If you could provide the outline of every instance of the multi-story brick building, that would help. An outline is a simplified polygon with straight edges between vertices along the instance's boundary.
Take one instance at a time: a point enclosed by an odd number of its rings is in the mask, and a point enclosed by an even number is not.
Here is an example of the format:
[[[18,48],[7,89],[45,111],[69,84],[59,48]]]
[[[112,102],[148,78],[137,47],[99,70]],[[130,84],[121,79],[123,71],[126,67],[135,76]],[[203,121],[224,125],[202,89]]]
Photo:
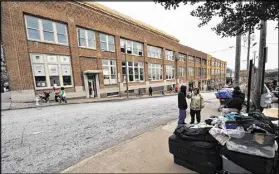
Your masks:
[[[140,88],[146,90],[151,86],[155,90],[167,89],[171,85],[179,85],[183,84],[200,86],[207,83],[207,54],[189,47],[180,44],[178,39],[150,26],[95,3],[57,1],[53,2],[43,1],[20,2],[16,1],[3,1],[1,5],[1,20],[2,24],[1,33],[10,81],[11,97],[13,101],[34,100],[36,94],[40,93],[44,90],[50,90],[55,86],[60,87],[64,86],[69,97],[103,97],[126,93],[126,75],[128,79],[128,87],[131,92]],[[214,61],[220,61],[214,57]]]

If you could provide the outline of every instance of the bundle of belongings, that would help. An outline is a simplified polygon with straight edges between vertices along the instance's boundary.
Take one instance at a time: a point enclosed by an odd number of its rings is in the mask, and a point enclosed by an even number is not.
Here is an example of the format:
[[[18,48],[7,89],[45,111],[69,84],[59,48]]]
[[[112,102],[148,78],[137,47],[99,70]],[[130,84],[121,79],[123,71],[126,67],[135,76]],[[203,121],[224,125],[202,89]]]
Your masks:
[[[201,123],[194,125],[190,124],[180,125],[176,128],[173,135],[169,137],[169,151],[174,155],[174,162],[198,173],[274,173],[278,173],[277,148],[278,150],[278,126],[272,123],[265,115],[260,112],[252,112],[248,114],[229,113],[224,116],[213,116]]]

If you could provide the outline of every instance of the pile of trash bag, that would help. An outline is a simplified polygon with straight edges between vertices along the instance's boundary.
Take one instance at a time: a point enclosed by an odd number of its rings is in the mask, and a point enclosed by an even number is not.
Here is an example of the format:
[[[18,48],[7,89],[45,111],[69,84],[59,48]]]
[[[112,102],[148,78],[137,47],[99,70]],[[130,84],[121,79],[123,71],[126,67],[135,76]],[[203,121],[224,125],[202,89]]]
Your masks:
[[[233,161],[238,165],[242,167],[248,171],[254,173],[259,173],[259,171],[266,173],[272,173],[275,165],[277,169],[278,134],[278,125],[272,123],[270,119],[260,112],[250,112],[249,114],[229,113],[223,116],[213,116],[196,125],[190,125],[180,126],[175,129],[174,134],[179,137],[183,139],[195,139],[200,141],[215,142],[219,144],[221,149],[227,154],[226,156],[229,160]],[[235,160],[240,157],[238,154],[246,155],[247,159],[254,158],[255,160],[258,158],[267,163],[273,163],[268,165],[272,166],[262,170],[257,168],[261,165],[252,167],[243,164],[239,164],[239,160]],[[219,152],[222,153],[222,150]]]

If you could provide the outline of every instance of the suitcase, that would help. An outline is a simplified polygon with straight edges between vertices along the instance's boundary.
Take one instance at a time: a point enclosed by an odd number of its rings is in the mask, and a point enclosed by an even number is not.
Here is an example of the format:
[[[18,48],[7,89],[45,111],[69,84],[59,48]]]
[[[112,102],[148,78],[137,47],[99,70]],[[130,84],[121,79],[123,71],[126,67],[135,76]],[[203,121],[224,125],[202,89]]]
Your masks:
[[[231,161],[224,156],[222,155],[221,154],[222,160],[223,171],[230,173],[236,173],[243,174],[243,173],[247,174],[252,173],[248,171],[239,166]]]
[[[225,145],[221,150],[221,154],[225,156],[226,158],[242,168],[252,173],[272,173],[272,172],[274,169],[274,165],[277,164],[277,158],[267,158],[258,156],[250,155],[238,152],[228,150]]]
[[[179,126],[175,129],[174,134],[180,138],[183,139],[193,141],[204,141],[212,143],[216,143],[217,145],[218,141],[209,133],[209,131],[211,128],[212,127],[198,128],[191,128],[190,129],[191,125],[182,125],[184,126]]]
[[[216,143],[211,143],[203,141],[196,141],[186,140],[182,139],[175,135],[173,135],[169,137],[169,151],[174,157],[174,163],[181,165],[189,169],[199,173],[215,173],[216,171],[220,171],[222,167],[221,163],[221,159],[219,151],[219,145],[214,144]]]

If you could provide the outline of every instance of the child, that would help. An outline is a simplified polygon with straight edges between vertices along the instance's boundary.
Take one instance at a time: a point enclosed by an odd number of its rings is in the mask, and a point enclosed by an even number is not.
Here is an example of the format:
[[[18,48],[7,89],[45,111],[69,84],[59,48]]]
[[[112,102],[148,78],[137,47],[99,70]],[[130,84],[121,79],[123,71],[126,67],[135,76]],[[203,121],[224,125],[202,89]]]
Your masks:
[[[61,87],[60,98],[60,104],[62,100],[66,103],[67,103],[66,94],[64,87]]]

